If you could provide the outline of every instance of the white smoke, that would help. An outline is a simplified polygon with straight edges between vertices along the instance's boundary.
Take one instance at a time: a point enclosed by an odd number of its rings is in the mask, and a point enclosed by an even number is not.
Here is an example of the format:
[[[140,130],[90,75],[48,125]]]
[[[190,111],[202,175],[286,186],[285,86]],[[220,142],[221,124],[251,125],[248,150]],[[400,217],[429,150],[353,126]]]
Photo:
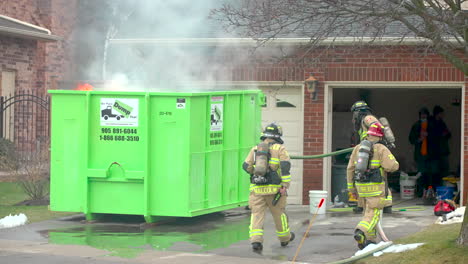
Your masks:
[[[102,17],[111,22],[107,25],[104,33],[101,28],[100,42],[95,45],[100,45],[103,49],[97,49],[100,56],[96,56],[96,60],[88,63],[89,67],[86,72],[86,79],[94,79],[100,75],[105,84],[97,89],[144,91],[163,90],[169,91],[209,89],[213,90],[230,89],[216,84],[220,81],[228,82],[233,80],[232,69],[247,66],[253,63],[251,50],[253,46],[238,45],[234,41],[227,45],[217,45],[216,39],[231,37],[213,20],[208,19],[210,11],[223,3],[219,0],[190,1],[186,0],[141,0],[137,1],[127,0],[109,1],[110,9],[102,10]]]

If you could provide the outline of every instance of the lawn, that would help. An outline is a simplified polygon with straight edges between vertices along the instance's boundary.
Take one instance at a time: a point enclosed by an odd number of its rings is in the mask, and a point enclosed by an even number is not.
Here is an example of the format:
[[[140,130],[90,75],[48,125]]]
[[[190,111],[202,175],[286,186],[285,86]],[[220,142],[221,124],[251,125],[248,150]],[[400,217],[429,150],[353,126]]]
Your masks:
[[[387,253],[379,257],[369,257],[356,263],[364,264],[377,263],[388,264],[392,263],[411,264],[428,264],[451,263],[457,264],[462,263],[468,263],[468,247],[461,247],[456,244],[456,239],[458,238],[461,227],[461,224],[441,225],[433,224],[435,225],[430,226],[422,231],[394,241],[395,244],[426,243],[414,250],[400,253]]]
[[[14,215],[15,214],[23,213],[27,216],[30,223],[35,222],[51,219],[74,214],[75,213],[61,212],[52,212],[48,210],[48,206],[14,206],[14,204],[21,202],[28,198],[24,192],[16,183],[12,182],[0,182],[0,219],[10,214]]]

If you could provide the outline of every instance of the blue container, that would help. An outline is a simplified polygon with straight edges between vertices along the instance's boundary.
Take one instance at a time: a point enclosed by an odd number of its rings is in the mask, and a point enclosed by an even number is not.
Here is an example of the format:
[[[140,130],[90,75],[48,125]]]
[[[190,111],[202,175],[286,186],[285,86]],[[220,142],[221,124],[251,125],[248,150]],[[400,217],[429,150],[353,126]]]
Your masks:
[[[440,187],[436,187],[437,196],[440,200],[449,199],[453,199],[454,195],[454,193],[453,195],[455,189],[454,187],[438,186]]]

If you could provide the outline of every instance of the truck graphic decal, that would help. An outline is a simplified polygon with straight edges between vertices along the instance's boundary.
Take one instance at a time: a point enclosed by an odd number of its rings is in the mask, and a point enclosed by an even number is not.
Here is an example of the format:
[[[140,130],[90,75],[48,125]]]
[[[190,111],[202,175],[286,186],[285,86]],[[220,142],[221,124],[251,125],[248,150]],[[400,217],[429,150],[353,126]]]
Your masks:
[[[101,98],[100,105],[100,126],[130,126],[134,127],[138,126],[138,106],[139,102],[138,99],[110,98]]]

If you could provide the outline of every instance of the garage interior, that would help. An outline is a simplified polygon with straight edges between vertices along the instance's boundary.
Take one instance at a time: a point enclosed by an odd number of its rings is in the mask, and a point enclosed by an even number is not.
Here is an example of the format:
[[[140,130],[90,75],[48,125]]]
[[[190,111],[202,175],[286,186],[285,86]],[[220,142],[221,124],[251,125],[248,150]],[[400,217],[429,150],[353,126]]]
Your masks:
[[[391,150],[400,164],[400,171],[414,176],[418,171],[414,159],[414,146],[410,144],[408,137],[412,126],[419,118],[418,112],[423,107],[427,107],[432,115],[433,107],[439,104],[444,110],[444,120],[452,136],[449,142],[450,152],[449,160],[450,174],[459,177],[457,170],[460,164],[461,138],[461,114],[462,108],[461,89],[449,88],[416,88],[333,88],[332,140],[332,151],[338,150],[350,147],[353,128],[351,120],[352,116],[350,110],[351,106],[355,101],[362,100],[366,101],[377,117],[386,117],[389,121],[396,138],[396,149]],[[349,157],[349,153],[334,157],[332,164],[332,177],[331,182],[332,200],[337,194],[342,200],[347,200],[346,187],[346,167]],[[389,176],[389,184],[394,194],[399,192],[399,173],[394,173]]]

